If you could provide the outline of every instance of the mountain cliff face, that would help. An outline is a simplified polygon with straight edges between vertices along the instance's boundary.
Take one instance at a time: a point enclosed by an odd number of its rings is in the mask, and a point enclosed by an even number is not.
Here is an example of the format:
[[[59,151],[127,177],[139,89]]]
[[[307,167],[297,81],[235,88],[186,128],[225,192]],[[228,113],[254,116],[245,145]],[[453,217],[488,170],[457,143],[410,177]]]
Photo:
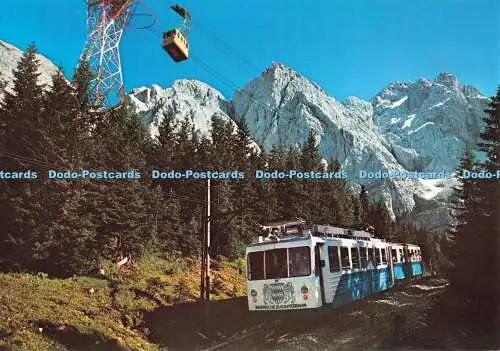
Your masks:
[[[425,79],[421,79],[414,83],[395,83],[390,85],[374,97],[371,102],[374,107],[374,122],[390,144],[391,151],[400,163],[408,170],[426,170],[430,171],[453,170],[456,166],[458,159],[466,147],[474,148],[479,136],[483,118],[488,99],[480,94],[478,90],[471,86],[461,87],[456,77],[448,73],[441,73],[431,82]]]
[[[149,128],[150,133],[154,136],[158,135],[158,129],[163,119],[164,113],[170,113],[174,115],[177,120],[183,120],[187,118],[195,125],[199,133],[208,137],[210,133],[210,129],[211,117],[215,114],[229,121],[233,121],[227,114],[227,102],[221,93],[203,82],[192,80],[178,80],[169,88],[164,89],[157,85],[153,85],[151,88],[143,87],[132,90],[126,97],[126,101],[128,106],[140,114]]]
[[[395,215],[407,217],[420,226],[433,229],[441,229],[451,220],[447,206],[453,180],[435,180],[359,179],[359,171],[427,171],[452,173],[465,147],[474,147],[478,140],[485,109],[489,100],[472,86],[461,87],[456,77],[448,73],[441,73],[432,82],[423,78],[415,82],[391,84],[368,102],[352,97],[340,102],[327,95],[320,87],[283,65],[274,64],[259,77],[251,82],[241,91],[236,93],[232,102],[235,107],[236,118],[245,118],[248,122],[256,141],[268,149],[274,142],[300,146],[307,138],[308,129],[312,128],[320,137],[320,148],[325,159],[336,158],[352,178],[353,183],[365,184],[374,198],[385,202]]]
[[[193,80],[177,80],[169,89],[156,85],[134,89],[126,97],[127,106],[142,116],[152,135],[157,135],[164,112],[173,113],[178,120],[189,118],[201,134],[209,136],[211,118],[215,113],[228,120],[246,120],[256,143],[268,151],[275,144],[300,146],[306,141],[310,128],[317,133],[319,146],[325,160],[338,159],[354,186],[364,184],[374,200],[381,200],[388,206],[392,215],[405,217],[420,226],[432,229],[442,229],[450,220],[447,204],[456,180],[360,179],[360,171],[417,171],[452,172],[465,147],[474,147],[478,140],[485,109],[489,100],[472,86],[461,86],[456,77],[448,73],[441,73],[432,81],[422,78],[415,82],[392,83],[367,102],[353,96],[341,102],[330,96],[317,85],[285,65],[274,63],[258,77],[250,82],[229,101],[217,90],[202,82]],[[0,41],[0,74],[8,81],[12,79],[12,73],[22,52],[11,45]],[[57,68],[41,55],[41,83],[48,83]]]

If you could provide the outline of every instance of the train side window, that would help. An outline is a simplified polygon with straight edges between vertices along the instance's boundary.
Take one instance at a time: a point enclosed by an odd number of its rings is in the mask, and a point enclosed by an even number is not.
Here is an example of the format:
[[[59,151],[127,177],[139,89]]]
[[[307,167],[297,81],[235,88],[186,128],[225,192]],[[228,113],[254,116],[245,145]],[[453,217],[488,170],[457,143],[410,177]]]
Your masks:
[[[341,263],[342,269],[349,269],[351,268],[349,256],[349,248],[345,247],[340,247],[340,251]]]
[[[400,257],[399,261],[401,262],[405,262],[403,253],[403,249],[399,249],[398,252],[399,250],[399,257]]]
[[[361,268],[367,268],[367,248],[363,247],[361,247],[359,248],[360,252]]]
[[[330,268],[330,272],[336,272],[340,271],[339,251],[337,246],[329,246],[328,249],[328,256]]]
[[[395,249],[391,249],[392,261],[396,263],[397,262],[399,262],[397,254],[397,250]]]
[[[248,280],[259,280],[264,279],[264,252],[260,251],[262,252],[253,252],[248,254]]]
[[[373,248],[368,248],[368,259],[371,260],[373,265],[375,265],[374,250]]]
[[[357,247],[353,247],[352,249],[351,247],[352,262],[353,268],[359,269],[360,267],[360,263],[359,252]]]
[[[382,264],[386,264],[387,262],[387,255],[386,248],[382,248],[381,250],[382,258],[381,256],[382,260]]]
[[[379,248],[375,248],[375,264],[378,265],[381,263],[380,258],[380,250]]]

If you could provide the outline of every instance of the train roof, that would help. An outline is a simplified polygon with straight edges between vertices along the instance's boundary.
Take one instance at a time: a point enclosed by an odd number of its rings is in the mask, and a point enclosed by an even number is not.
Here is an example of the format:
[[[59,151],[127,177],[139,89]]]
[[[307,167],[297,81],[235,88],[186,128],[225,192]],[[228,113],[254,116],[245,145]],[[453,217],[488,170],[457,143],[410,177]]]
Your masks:
[[[308,240],[316,243],[327,242],[331,240],[339,241],[348,240],[346,243],[359,242],[364,242],[363,247],[369,243],[413,247],[419,248],[418,245],[402,243],[390,243],[383,239],[375,237],[373,231],[367,228],[368,231],[338,227],[326,224],[311,224],[300,218],[296,218],[284,220],[276,220],[260,226],[263,231],[263,235],[259,236],[258,242],[251,243],[248,247],[256,247],[268,245],[285,244],[284,246],[293,245],[298,242]]]
[[[261,225],[261,228],[269,228],[285,226],[292,225],[298,225],[307,223],[303,220],[299,218],[293,218],[295,219],[285,220],[280,220],[272,221],[263,225]]]
[[[404,243],[392,242],[389,244],[393,245],[404,246],[420,248],[420,246],[416,244]]]
[[[294,243],[302,241],[311,241],[314,237],[307,235],[305,236],[293,236],[282,238],[278,240],[267,239],[267,238],[262,241],[256,242],[248,245],[247,247],[254,247],[263,246],[267,245],[281,243],[279,244],[290,243]],[[318,241],[322,241],[320,240],[315,240]]]

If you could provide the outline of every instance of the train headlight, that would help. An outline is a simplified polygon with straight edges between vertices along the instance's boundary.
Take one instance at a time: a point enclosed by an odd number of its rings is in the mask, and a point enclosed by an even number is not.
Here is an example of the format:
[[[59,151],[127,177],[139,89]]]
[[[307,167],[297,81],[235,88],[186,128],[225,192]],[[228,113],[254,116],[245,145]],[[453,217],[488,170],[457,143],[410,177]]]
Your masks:
[[[253,297],[252,300],[253,303],[256,303],[257,302],[257,298],[255,297]]]
[[[308,295],[309,291],[307,287],[308,286],[303,285],[301,289],[301,293],[303,294],[303,300],[308,300]]]
[[[252,297],[256,297],[257,295],[257,291],[254,289],[252,289],[250,293],[250,294]]]

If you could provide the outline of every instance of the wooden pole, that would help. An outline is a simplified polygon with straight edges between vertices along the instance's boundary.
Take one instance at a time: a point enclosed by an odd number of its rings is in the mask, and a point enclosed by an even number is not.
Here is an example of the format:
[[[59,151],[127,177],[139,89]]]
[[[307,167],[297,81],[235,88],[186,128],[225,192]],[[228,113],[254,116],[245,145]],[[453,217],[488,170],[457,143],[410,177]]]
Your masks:
[[[205,269],[206,255],[205,257],[206,251],[206,230],[204,214],[202,214],[200,224],[201,222],[202,236],[201,257],[201,262],[200,283],[200,300],[204,300],[205,296]]]
[[[205,281],[206,285],[205,292],[207,302],[210,298],[210,256],[209,252],[210,246],[210,220],[211,222],[210,213],[210,179],[207,179],[207,202],[206,207],[207,205],[206,222],[206,276]]]

